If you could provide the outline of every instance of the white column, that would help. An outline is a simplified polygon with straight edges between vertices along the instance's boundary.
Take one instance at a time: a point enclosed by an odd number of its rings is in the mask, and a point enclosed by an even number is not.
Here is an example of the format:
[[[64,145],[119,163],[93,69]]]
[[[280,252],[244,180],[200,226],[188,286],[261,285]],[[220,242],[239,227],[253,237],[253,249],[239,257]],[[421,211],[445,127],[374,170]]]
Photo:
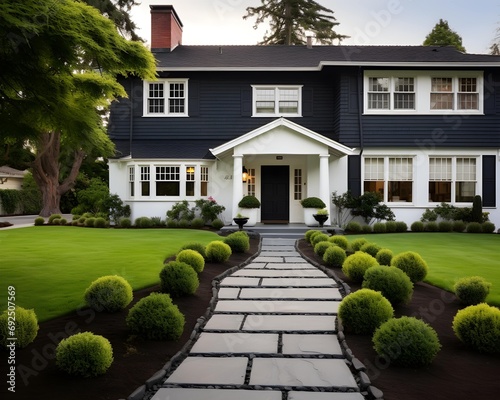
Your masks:
[[[319,196],[322,201],[326,204],[328,210],[331,210],[330,203],[331,203],[330,198],[330,191],[329,168],[329,159],[330,155],[319,155],[320,160],[319,161],[320,165],[319,166]],[[325,223],[329,223],[328,219]]]
[[[238,202],[242,199],[243,195],[242,173],[243,163],[243,155],[233,155],[233,175],[232,212],[231,218],[235,217],[238,211]]]

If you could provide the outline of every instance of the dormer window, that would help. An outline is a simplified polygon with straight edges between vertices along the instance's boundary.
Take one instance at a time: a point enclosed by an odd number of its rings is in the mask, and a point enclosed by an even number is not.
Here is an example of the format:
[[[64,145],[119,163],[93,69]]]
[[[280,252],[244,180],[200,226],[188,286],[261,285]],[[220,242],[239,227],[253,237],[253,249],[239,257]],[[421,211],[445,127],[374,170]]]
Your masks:
[[[253,116],[256,117],[282,116],[293,117],[301,117],[302,111],[301,86],[269,86],[252,86],[253,90]]]
[[[187,80],[182,80],[176,79],[174,80],[161,80],[144,83],[144,91],[145,95],[144,102],[144,116],[169,117],[188,116],[187,101],[188,94],[187,89],[188,89]]]

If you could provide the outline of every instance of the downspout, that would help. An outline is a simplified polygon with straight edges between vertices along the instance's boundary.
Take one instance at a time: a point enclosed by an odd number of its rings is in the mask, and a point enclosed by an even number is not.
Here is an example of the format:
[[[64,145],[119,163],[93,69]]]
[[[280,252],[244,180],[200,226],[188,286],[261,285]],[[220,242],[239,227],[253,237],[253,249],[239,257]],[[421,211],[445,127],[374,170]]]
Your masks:
[[[360,160],[364,149],[364,140],[363,123],[362,119],[363,99],[363,71],[360,65],[358,72],[357,88],[358,94],[358,118],[359,136],[360,150],[361,148],[360,155]]]
[[[129,153],[131,159],[132,157],[132,151],[133,131],[133,118],[134,98],[133,94],[134,92],[133,80],[131,77],[130,82],[130,92],[129,97],[130,103],[130,107],[129,128]]]

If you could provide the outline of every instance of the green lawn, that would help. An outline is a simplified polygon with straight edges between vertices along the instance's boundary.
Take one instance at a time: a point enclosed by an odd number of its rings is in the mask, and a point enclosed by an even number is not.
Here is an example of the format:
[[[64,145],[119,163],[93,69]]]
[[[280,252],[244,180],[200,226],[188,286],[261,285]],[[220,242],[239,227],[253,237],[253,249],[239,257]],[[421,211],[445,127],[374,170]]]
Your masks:
[[[133,229],[116,230],[112,229],[91,229],[70,227],[43,226],[0,231],[0,247],[1,251],[0,272],[0,311],[7,308],[7,286],[14,286],[16,291],[16,304],[23,307],[35,309],[39,321],[44,321],[77,309],[83,304],[83,293],[92,281],[101,276],[108,275],[119,275],[127,279],[135,290],[153,285],[159,282],[159,273],[166,258],[175,254],[184,243],[194,241],[206,243],[219,238],[215,233],[201,230]]]
[[[492,284],[491,292],[487,299],[488,303],[500,306],[500,234],[433,233],[409,233],[405,234],[382,234],[347,236],[350,241],[362,237],[383,247],[391,249],[396,254],[403,251],[414,251],[420,254],[428,264],[429,270],[426,282],[450,291],[457,279],[467,276],[473,276],[478,275],[483,277]]]

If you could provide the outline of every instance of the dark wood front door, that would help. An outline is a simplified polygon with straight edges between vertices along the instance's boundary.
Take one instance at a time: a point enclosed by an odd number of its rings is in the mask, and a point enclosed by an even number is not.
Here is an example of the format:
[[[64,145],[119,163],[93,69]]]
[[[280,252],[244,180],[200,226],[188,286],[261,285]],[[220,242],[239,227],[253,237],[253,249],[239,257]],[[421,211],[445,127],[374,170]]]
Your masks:
[[[289,166],[261,166],[261,221],[264,223],[289,223]]]

